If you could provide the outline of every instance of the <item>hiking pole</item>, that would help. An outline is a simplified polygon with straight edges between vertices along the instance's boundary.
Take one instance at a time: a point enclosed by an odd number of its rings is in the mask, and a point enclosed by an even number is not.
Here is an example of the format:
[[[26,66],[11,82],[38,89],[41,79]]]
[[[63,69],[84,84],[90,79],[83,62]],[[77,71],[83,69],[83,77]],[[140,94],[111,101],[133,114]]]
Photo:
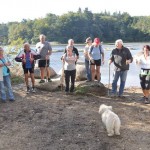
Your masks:
[[[109,91],[110,85],[110,63],[109,66],[109,74],[108,87],[108,96],[110,96],[110,89]]]
[[[47,62],[47,58],[46,60],[45,70],[46,76],[46,82],[48,82],[48,73]]]
[[[63,91],[64,81],[65,74],[64,73],[64,61],[62,59],[62,71],[60,81],[61,91]]]

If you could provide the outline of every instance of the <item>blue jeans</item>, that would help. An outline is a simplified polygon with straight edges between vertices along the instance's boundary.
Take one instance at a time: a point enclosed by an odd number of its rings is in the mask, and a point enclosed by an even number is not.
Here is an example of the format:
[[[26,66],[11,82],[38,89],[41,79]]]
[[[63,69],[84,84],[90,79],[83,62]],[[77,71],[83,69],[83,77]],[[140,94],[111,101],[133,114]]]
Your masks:
[[[118,95],[120,96],[124,94],[123,93],[124,89],[127,76],[127,74],[128,70],[124,70],[126,71],[115,71],[114,74],[114,78],[112,84],[112,92],[113,94],[117,94],[117,83],[120,76],[120,84],[119,91]]]
[[[91,80],[91,72],[90,67],[89,60],[85,59],[85,66],[86,70],[87,80]]]
[[[8,92],[9,99],[14,99],[14,97],[11,84],[10,75],[6,76],[3,76],[3,81],[0,81],[0,85],[1,97],[2,100],[6,100],[6,91],[5,86],[7,88],[7,92]]]

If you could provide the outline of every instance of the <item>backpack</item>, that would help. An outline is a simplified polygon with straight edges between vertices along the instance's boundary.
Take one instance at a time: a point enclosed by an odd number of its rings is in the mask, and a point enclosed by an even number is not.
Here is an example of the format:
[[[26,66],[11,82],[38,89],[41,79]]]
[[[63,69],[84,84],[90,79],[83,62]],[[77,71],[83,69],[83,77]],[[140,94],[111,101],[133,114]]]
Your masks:
[[[90,49],[90,55],[92,53],[94,46],[92,45]],[[104,53],[101,51],[101,45],[99,45],[100,54]]]

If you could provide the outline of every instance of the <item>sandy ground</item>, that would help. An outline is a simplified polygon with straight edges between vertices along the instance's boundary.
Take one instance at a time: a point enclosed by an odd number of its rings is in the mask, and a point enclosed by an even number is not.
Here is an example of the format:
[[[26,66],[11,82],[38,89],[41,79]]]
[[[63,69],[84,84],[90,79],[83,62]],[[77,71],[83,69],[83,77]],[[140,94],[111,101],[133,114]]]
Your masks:
[[[140,89],[131,87],[125,90],[126,99],[111,98],[106,95],[106,96],[99,97],[95,95],[89,95],[85,96],[81,95],[67,95],[63,92],[53,92],[41,91],[37,90],[37,93],[25,94],[25,87],[21,85],[13,87],[17,101],[13,102],[1,103],[0,108],[0,150],[150,150],[150,104],[146,105],[139,101],[142,95]],[[114,112],[118,114],[121,120],[121,136],[108,137],[106,132],[102,125],[101,117],[98,113],[99,107],[102,103],[113,107]]]

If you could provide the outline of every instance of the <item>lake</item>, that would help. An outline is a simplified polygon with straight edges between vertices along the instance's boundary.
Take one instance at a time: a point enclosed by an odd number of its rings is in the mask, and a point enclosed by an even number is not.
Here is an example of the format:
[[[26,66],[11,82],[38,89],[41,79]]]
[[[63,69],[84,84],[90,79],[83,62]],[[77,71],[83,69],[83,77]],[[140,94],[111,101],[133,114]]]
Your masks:
[[[105,61],[104,65],[101,66],[101,82],[105,84],[108,84],[109,80],[109,71],[108,60],[112,49],[116,47],[113,45],[103,44],[103,46],[105,50]],[[130,64],[130,71],[129,69],[128,74],[126,82],[126,87],[135,86],[141,87],[140,86],[139,73],[140,67],[135,64],[135,62],[134,62]],[[63,54],[63,52],[60,51],[66,49],[64,45],[60,46],[53,46],[52,44],[52,48],[55,50],[61,50],[59,51],[61,52],[56,52],[51,55],[51,62],[50,66],[54,68],[54,70],[58,73],[60,70],[62,66],[62,64],[60,58]],[[150,44],[148,43],[124,43],[124,46],[129,48],[133,56],[137,54],[138,52],[142,50],[142,49],[145,44]],[[78,48],[80,56],[79,60],[82,61],[84,61],[83,50],[85,45],[75,45],[76,48]],[[112,83],[113,68],[113,64],[111,64],[110,73],[110,80]]]
[[[59,73],[60,69],[62,68],[62,64],[61,59],[60,59],[63,54],[63,50],[64,50],[66,45],[52,45],[52,49],[55,51],[52,54],[50,58],[50,66],[57,72],[55,73]],[[101,82],[105,84],[108,84],[109,78],[109,70],[108,61],[111,51],[111,50],[115,48],[114,44],[103,44],[103,48],[105,49],[105,61],[104,65],[101,66]],[[139,73],[139,66],[136,65],[134,61],[133,63],[130,64],[130,71],[129,69],[128,74],[126,82],[126,87],[133,86],[140,86]],[[137,54],[140,50],[141,51],[143,46],[150,43],[124,43],[124,46],[129,48],[133,56]],[[79,51],[80,56],[79,61],[84,61],[83,50],[85,45],[81,44],[77,44],[79,45],[75,45],[75,46]],[[112,82],[113,69],[113,65],[112,63],[110,70],[110,75],[111,73],[110,80]]]

